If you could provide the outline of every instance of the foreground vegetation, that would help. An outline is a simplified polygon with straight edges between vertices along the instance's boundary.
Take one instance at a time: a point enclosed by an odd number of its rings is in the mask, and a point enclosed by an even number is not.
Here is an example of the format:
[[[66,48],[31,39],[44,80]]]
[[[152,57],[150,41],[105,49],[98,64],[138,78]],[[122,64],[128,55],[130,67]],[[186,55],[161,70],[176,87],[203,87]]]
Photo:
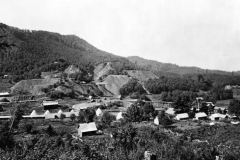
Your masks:
[[[27,125],[18,129],[17,133],[9,133],[2,128],[0,138],[1,142],[0,159],[4,160],[11,159],[17,160],[26,159],[64,159],[68,160],[76,159],[80,159],[84,160],[89,159],[107,159],[117,160],[130,159],[143,159],[144,153],[145,151],[149,151],[157,156],[157,159],[166,160],[174,160],[178,159],[185,160],[198,160],[203,159],[210,160],[214,160],[216,156],[220,156],[224,159],[229,160],[236,160],[240,157],[239,146],[240,143],[239,138],[240,126],[216,126],[206,127],[204,126],[198,129],[185,131],[178,131],[179,135],[170,133],[161,127],[152,126],[152,125],[137,127],[130,123],[128,123],[117,127],[111,128],[112,139],[109,135],[103,135],[84,137],[82,140],[73,138],[72,135],[63,130],[61,131],[51,126],[41,129],[35,129],[28,126]]]
[[[174,127],[173,123],[178,123],[162,112],[158,115],[160,126],[155,126],[151,121],[157,114],[154,108],[148,103],[142,101],[138,101],[128,109],[123,119],[116,123],[113,123],[116,118],[105,111],[101,117],[96,117],[94,109],[89,108],[84,111],[77,117],[72,117],[69,119],[65,119],[61,115],[60,119],[54,120],[36,120],[38,119],[25,120],[21,118],[22,112],[20,106],[16,106],[17,110],[13,113],[13,118],[8,121],[1,121],[0,126],[0,159],[3,160],[48,159],[76,160],[78,159],[85,160],[89,159],[104,160],[136,160],[143,159],[145,151],[149,151],[160,160],[200,160],[204,159],[209,160],[215,160],[217,155],[225,160],[238,160],[240,156],[239,148],[240,146],[240,125],[232,125],[228,123],[221,125],[210,126],[199,123],[197,128],[181,129]],[[77,123],[93,122],[92,121],[96,122],[99,129],[103,130],[103,134],[88,136],[81,138],[77,137]]]

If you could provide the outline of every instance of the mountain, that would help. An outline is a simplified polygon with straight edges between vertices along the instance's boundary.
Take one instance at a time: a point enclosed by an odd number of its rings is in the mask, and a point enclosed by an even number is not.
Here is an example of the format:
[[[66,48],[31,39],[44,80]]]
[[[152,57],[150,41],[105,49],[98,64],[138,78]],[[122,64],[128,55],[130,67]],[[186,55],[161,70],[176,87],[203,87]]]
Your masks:
[[[102,50],[98,49],[90,44],[86,41],[74,35],[61,35],[61,34],[44,31],[37,31],[23,30],[0,23],[0,74],[8,74],[12,75],[23,76],[19,79],[39,78],[41,71],[46,71],[58,69],[59,70],[64,70],[68,65],[73,64],[77,65],[81,68],[85,68],[93,70],[90,66],[94,66],[99,63],[111,61],[116,62],[120,62],[122,68],[128,67],[132,68],[132,63],[125,58],[111,54]]]
[[[122,70],[131,70],[140,69],[152,71],[158,75],[174,75],[196,74],[211,73],[225,75],[230,75],[233,73],[224,71],[212,70],[207,70],[196,67],[184,67],[168,63],[163,63],[134,56],[126,58],[109,53],[101,50],[88,43],[88,42],[74,35],[63,35],[56,33],[44,31],[39,31],[23,30],[0,23],[0,77],[6,74],[11,75],[15,81],[26,79],[40,78],[41,72],[58,71],[63,71],[70,65],[75,65],[86,72],[83,73],[89,73],[96,76],[96,70],[93,69],[103,64],[102,68],[106,68],[105,64],[111,64],[109,68],[114,68],[111,72],[113,74],[123,73]],[[235,72],[236,75],[240,75],[240,72]],[[104,69],[107,71],[110,69]]]
[[[174,75],[178,75],[195,74],[203,74],[207,73],[225,75],[231,75],[232,73],[233,72],[229,72],[217,70],[210,70],[202,69],[197,67],[193,67],[179,66],[175,64],[168,63],[164,63],[152,60],[145,59],[137,56],[131,56],[126,58],[129,60],[137,66],[141,67],[142,69],[149,70],[157,72],[164,74]],[[240,72],[234,72],[234,74],[239,75],[240,75]]]

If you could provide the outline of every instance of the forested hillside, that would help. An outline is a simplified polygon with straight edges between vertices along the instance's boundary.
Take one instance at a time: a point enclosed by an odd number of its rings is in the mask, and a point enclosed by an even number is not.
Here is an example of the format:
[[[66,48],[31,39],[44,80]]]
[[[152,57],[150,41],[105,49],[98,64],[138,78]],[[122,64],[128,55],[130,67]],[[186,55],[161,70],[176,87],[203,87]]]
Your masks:
[[[48,32],[44,31],[39,31],[21,30],[17,28],[11,27],[0,23],[0,75],[6,74],[15,75],[19,79],[38,78],[41,71],[59,70],[63,70],[70,64],[74,64],[78,65],[81,69],[88,69],[92,66],[98,63],[109,61],[114,61],[121,62],[121,67],[125,68],[125,65],[132,69],[133,65],[127,59],[102,51],[94,47],[84,40],[76,36],[72,35],[61,35],[57,33]]]
[[[207,70],[196,67],[189,67],[179,66],[175,64],[168,63],[164,63],[152,60],[145,59],[137,56],[132,56],[127,58],[136,65],[144,69],[154,71],[160,74],[169,75],[175,75],[194,74],[204,74],[208,73],[217,74],[230,75],[233,73],[229,72],[222,71],[216,70]],[[239,72],[236,72],[234,73],[239,75]]]

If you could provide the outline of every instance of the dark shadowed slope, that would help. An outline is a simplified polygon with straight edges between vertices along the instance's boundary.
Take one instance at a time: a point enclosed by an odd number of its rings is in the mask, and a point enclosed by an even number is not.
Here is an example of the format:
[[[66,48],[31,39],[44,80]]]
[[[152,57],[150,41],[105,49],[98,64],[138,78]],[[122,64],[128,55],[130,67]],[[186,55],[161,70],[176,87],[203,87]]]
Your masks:
[[[27,74],[30,72],[34,74],[39,74],[40,69],[48,70],[45,68],[51,68],[51,66],[47,66],[57,61],[61,60],[69,64],[76,64],[85,67],[90,65],[94,65],[101,62],[112,61],[117,61],[121,62],[125,66],[131,66],[131,62],[130,62],[125,58],[108,53],[98,49],[79,37],[72,35],[62,35],[55,33],[44,31],[37,31],[21,30],[17,28],[11,27],[0,23],[0,73],[2,74],[6,73],[16,75],[20,75]]]

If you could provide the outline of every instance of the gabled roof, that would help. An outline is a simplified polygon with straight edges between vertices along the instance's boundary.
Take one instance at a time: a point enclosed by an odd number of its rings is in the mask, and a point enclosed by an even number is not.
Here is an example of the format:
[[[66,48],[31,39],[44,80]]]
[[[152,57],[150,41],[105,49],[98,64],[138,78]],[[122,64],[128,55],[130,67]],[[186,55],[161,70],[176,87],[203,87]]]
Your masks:
[[[218,113],[215,113],[211,115],[210,118],[225,118],[226,116],[226,115]]]
[[[206,106],[216,106],[212,103],[214,102],[204,102],[208,105]]]
[[[96,116],[99,116],[103,113],[101,109],[99,107],[96,111]]]
[[[11,94],[8,92],[0,92],[0,96],[9,96]]]
[[[59,115],[63,113],[64,112],[60,109],[58,112]]]
[[[159,125],[159,118],[157,116],[154,120],[154,124]]]
[[[0,119],[9,119],[13,116],[0,116]]]
[[[116,121],[117,120],[123,119],[122,112],[119,112],[116,117]]]
[[[92,123],[85,123],[79,124],[79,126],[78,130],[82,132],[88,132],[97,131],[97,128],[95,122],[90,122]]]
[[[177,114],[176,117],[176,119],[180,119],[178,120],[183,119],[189,118],[189,117],[188,113],[180,113],[182,114]]]
[[[175,114],[174,108],[169,108],[164,112],[171,115],[173,115]]]
[[[47,115],[50,114],[49,110],[47,110],[44,114],[45,117]]]
[[[207,114],[203,112],[198,112],[200,113],[196,113],[195,116],[196,118],[200,118],[207,117]]]
[[[43,103],[43,106],[55,105],[58,105],[59,104],[58,101],[43,101],[42,105]]]
[[[35,110],[33,110],[30,115],[31,116],[36,116],[37,114]]]
[[[44,118],[45,116],[45,114],[40,115],[35,112],[37,111],[33,110],[30,115],[23,115],[23,118]]]

